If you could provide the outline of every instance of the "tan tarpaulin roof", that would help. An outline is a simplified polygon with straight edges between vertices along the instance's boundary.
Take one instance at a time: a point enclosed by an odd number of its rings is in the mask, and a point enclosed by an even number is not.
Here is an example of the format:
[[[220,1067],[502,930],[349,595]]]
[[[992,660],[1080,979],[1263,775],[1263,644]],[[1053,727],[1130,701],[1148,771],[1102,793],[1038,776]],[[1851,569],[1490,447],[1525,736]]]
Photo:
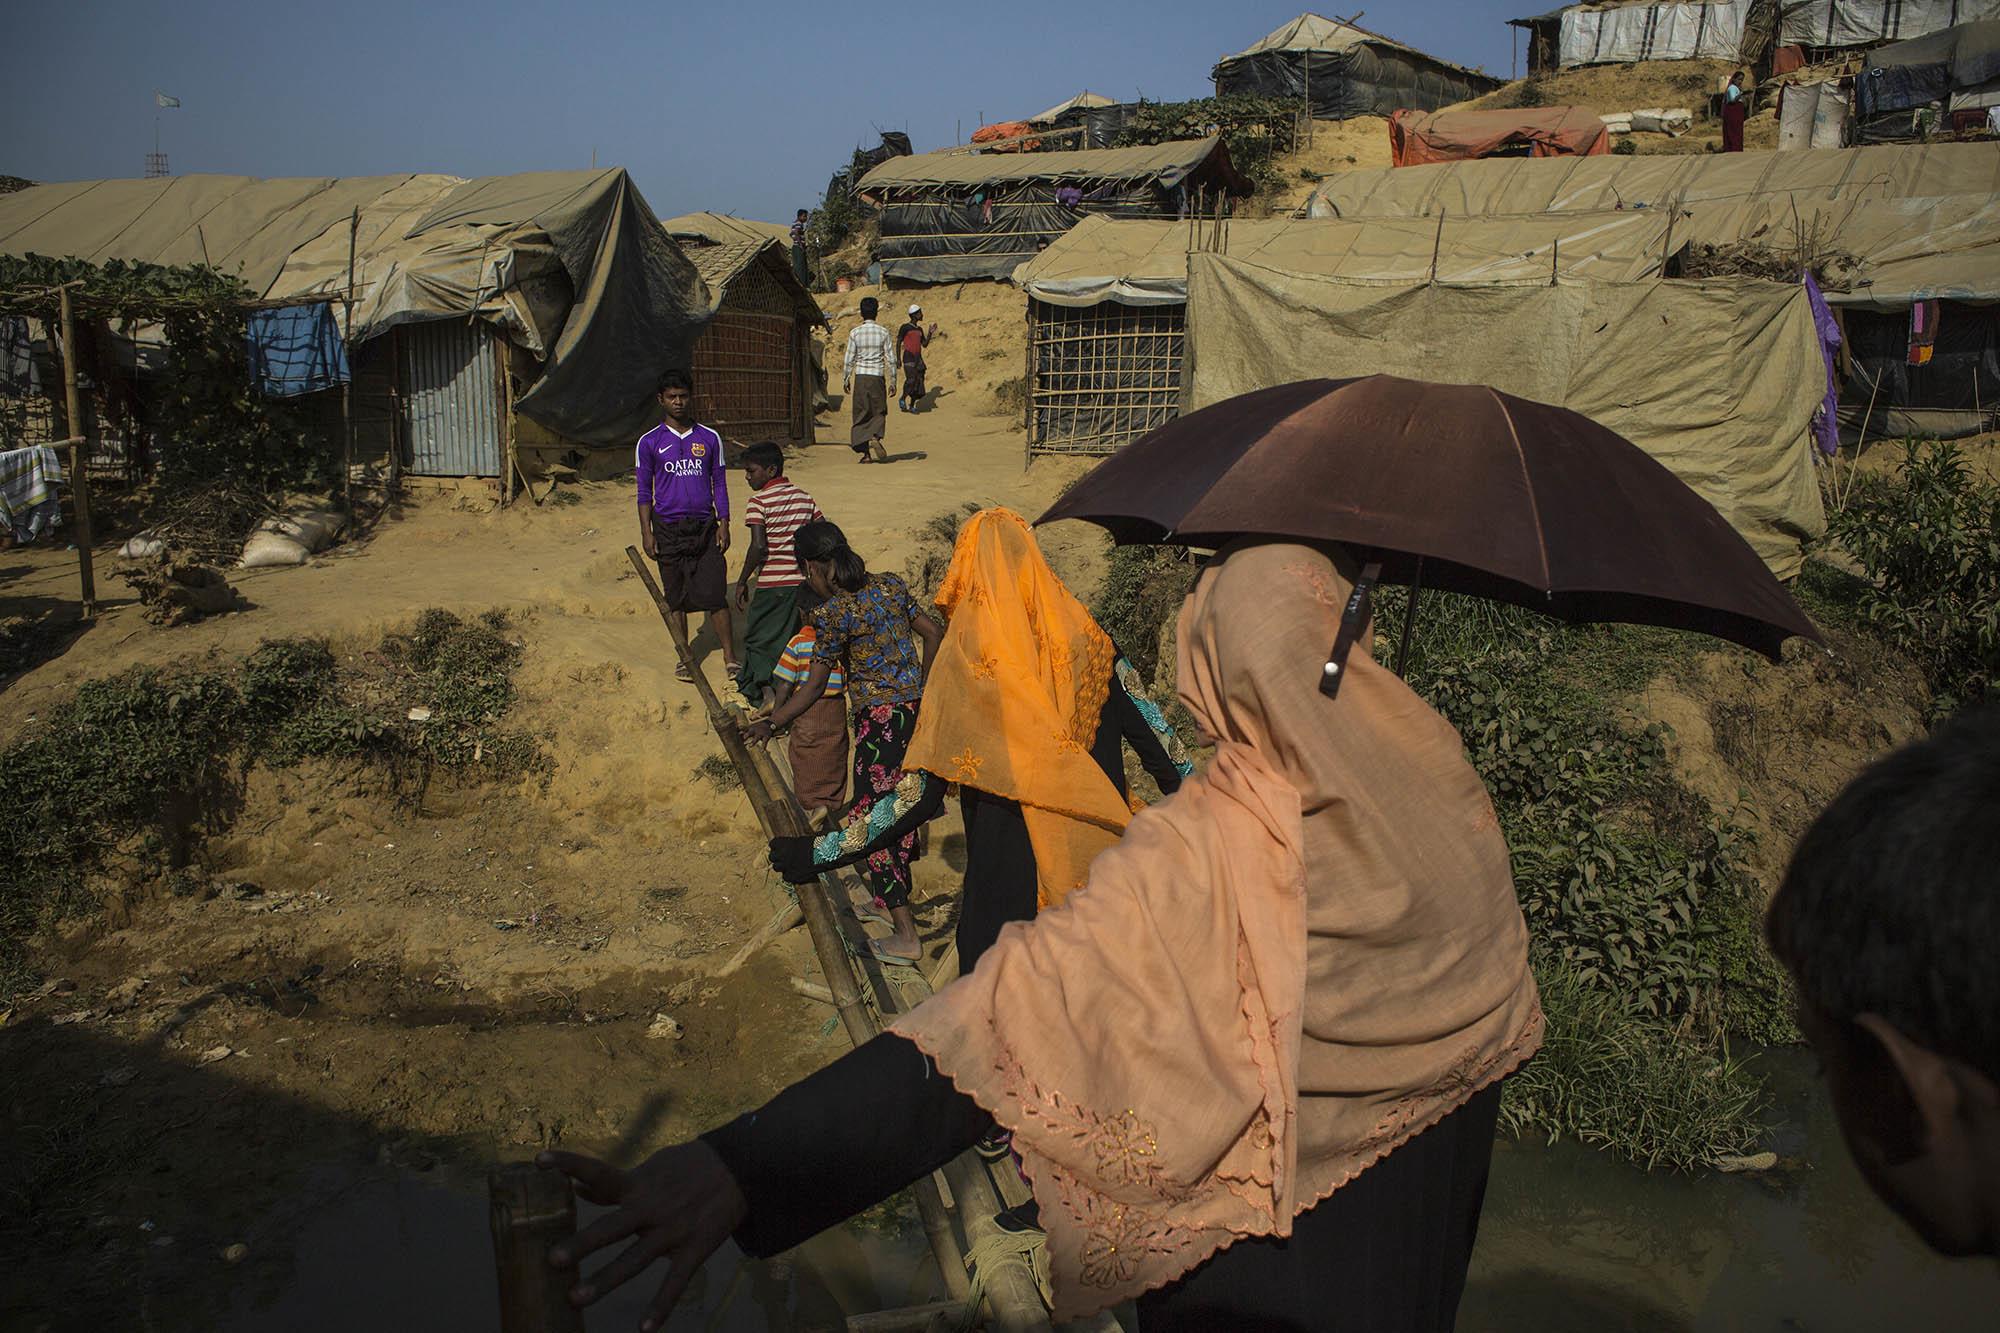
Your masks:
[[[1414,49],[1349,24],[1307,12],[1278,28],[1253,45],[1224,59],[1234,60],[1268,52],[1299,51],[1337,51],[1369,43],[1407,50]]]
[[[2000,142],[1683,156],[1601,156],[1535,160],[1504,159],[1349,172],[1325,181],[1309,202],[1310,215],[1365,219],[1400,217],[1508,217],[1678,207],[1675,239],[1723,244],[1749,239],[1785,248],[1793,243],[1795,217],[1818,232],[1819,246],[1854,254],[1860,265],[1826,293],[1832,303],[1894,309],[1920,296],[1973,301],[2000,301]]]
[[[467,180],[438,175],[258,180],[230,175],[56,183],[0,196],[0,253],[173,264],[204,263],[238,276],[263,299],[282,300],[332,296],[347,291],[351,219],[357,209],[355,341],[404,323],[451,317],[486,319],[543,361],[543,369],[518,400],[518,408],[568,438],[590,443],[621,443],[645,427],[657,374],[673,359],[682,363],[708,312],[708,296],[697,273],[663,231],[622,168],[592,171],[532,173]]]
[[[1114,99],[1086,91],[1028,118],[1031,123],[1044,124],[1051,122],[1067,112],[1076,109],[1087,109],[1115,105]]]
[[[1186,356],[1191,410],[1252,390],[1303,379],[1384,373],[1455,383],[1483,383],[1520,396],[1576,409],[1641,446],[1714,504],[1781,578],[1793,577],[1802,565],[1801,544],[1825,528],[1808,430],[1826,382],[1808,299],[1801,286],[1750,281],[1607,283],[1564,281],[1554,286],[1376,286],[1289,272],[1224,256],[1192,256]]]
[[[809,327],[825,324],[826,317],[818,303],[798,280],[790,264],[787,245],[774,239],[743,244],[699,246],[688,251],[688,257],[702,277],[709,293],[712,312],[725,302],[731,284],[754,265],[761,265],[767,274],[784,289],[792,304],[795,316],[805,321]]]
[[[661,225],[669,235],[678,239],[689,238],[710,244],[734,244],[775,240],[789,244],[790,234],[788,225],[751,220],[712,212],[703,211],[684,214],[667,220]]]
[[[890,158],[866,173],[858,187],[865,191],[934,186],[975,186],[1019,181],[1059,179],[1076,181],[1157,178],[1163,186],[1172,186],[1202,165],[1221,143],[1215,138],[1122,148],[1034,153],[938,153]]]
[[[1361,282],[1406,284],[1430,279],[1434,254],[1438,281],[1470,283],[1548,283],[1552,274],[1609,281],[1629,281],[1658,275],[1667,248],[1665,213],[1629,211],[1615,214],[1464,221],[1400,218],[1353,222],[1330,219],[1233,220],[1226,225],[1222,251],[1231,257],[1283,269]],[[1189,250],[1216,246],[1212,223],[1124,220],[1092,215],[1014,272],[1013,281],[1036,299],[1063,306],[1089,306],[1108,300],[1130,305],[1176,304],[1186,301]]]

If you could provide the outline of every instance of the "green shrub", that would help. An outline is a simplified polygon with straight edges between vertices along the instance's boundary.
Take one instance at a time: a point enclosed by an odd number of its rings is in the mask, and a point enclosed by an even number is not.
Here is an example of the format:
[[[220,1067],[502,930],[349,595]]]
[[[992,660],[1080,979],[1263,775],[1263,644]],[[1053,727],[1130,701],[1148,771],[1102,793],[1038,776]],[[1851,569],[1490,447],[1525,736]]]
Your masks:
[[[1220,135],[1234,167],[1262,189],[1281,183],[1273,158],[1296,149],[1298,126],[1305,108],[1300,100],[1239,93],[1177,102],[1139,102],[1120,131],[1112,146],[1147,145]]]
[[[0,999],[31,979],[26,943],[39,928],[88,908],[84,881],[117,851],[139,857],[141,871],[179,869],[192,838],[227,818],[229,794],[252,764],[289,765],[309,757],[366,761],[384,766],[400,786],[403,772],[476,768],[482,776],[513,776],[546,764],[532,735],[495,726],[513,700],[511,676],[521,654],[496,613],[467,624],[443,611],[420,614],[411,634],[384,643],[387,674],[343,670],[324,640],[266,640],[233,671],[137,669],[85,684],[0,756],[9,784],[9,817],[0,821],[0,861],[9,871],[0,882]],[[409,709],[429,707],[427,721],[408,719]]]
[[[1918,663],[1932,689],[1932,716],[1943,717],[1984,699],[2000,671],[2000,488],[1976,476],[1956,444],[1907,441],[1893,477],[1860,476],[1844,509],[1830,516],[1829,533],[1862,567],[1866,581],[1857,591],[1860,612],[1870,626]]]
[[[1192,562],[1174,548],[1150,546],[1121,546],[1112,550],[1092,614],[1149,686],[1158,678],[1160,637],[1164,626],[1173,622],[1198,572]]]
[[[1726,1046],[1704,1040],[1686,1027],[1634,1017],[1612,997],[1557,964],[1536,969],[1547,1023],[1542,1050],[1504,1084],[1500,1123],[1510,1133],[1564,1137],[1612,1151],[1643,1166],[1689,1169],[1754,1150],[1760,1137],[1759,1117],[1766,1098],[1762,1084],[1732,1058]]]

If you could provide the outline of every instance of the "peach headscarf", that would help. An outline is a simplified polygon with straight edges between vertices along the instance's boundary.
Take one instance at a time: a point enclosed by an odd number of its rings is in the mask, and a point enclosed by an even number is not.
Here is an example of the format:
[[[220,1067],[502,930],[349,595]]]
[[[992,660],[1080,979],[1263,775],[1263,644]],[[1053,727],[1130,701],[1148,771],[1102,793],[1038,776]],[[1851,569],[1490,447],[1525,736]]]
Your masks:
[[[1217,746],[1213,763],[1172,797],[1134,818],[1121,843],[1098,858],[1064,911],[1009,925],[972,972],[894,1024],[1012,1134],[1047,1228],[1057,1319],[1076,1318],[1169,1282],[1240,1237],[1291,1234],[1293,1218],[1516,1067],[1539,1047],[1542,1022],[1504,844],[1488,798],[1451,727],[1358,644],[1338,699],[1324,699],[1316,684],[1352,575],[1315,548],[1276,543],[1234,546],[1202,575],[1179,623],[1179,694]]]
[[[1049,567],[1024,519],[1009,509],[997,508],[975,513],[962,528],[936,603],[950,619],[931,667],[916,730],[903,764],[1020,803],[1038,867],[1038,903],[1044,908],[1057,904],[1084,881],[1092,859],[1115,844],[1131,816],[1130,808],[1089,752],[1110,685],[1116,654],[1110,639]]]

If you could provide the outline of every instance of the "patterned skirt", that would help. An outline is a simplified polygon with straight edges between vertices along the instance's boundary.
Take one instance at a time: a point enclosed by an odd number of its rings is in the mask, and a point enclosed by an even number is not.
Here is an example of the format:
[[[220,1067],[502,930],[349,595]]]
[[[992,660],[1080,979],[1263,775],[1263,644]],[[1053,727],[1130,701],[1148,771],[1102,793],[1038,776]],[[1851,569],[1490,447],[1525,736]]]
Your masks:
[[[907,704],[877,706],[855,710],[852,716],[854,733],[854,805],[848,821],[866,826],[868,813],[880,802],[891,802],[904,774],[902,764],[917,722],[917,706]],[[877,904],[887,909],[908,904],[911,886],[911,865],[916,853],[917,837],[914,832],[869,855],[862,863],[862,875]]]

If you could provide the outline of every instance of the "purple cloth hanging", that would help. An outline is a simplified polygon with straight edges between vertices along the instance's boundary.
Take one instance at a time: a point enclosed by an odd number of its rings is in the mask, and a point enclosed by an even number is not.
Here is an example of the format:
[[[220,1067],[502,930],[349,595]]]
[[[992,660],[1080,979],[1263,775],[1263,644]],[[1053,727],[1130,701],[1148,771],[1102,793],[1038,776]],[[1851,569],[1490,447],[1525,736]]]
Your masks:
[[[1839,446],[1837,415],[1838,389],[1836,354],[1843,341],[1840,327],[1813,276],[1808,271],[1803,278],[1823,359],[1825,375],[1825,394],[1812,426],[1821,451],[1830,456],[1836,454]]]

